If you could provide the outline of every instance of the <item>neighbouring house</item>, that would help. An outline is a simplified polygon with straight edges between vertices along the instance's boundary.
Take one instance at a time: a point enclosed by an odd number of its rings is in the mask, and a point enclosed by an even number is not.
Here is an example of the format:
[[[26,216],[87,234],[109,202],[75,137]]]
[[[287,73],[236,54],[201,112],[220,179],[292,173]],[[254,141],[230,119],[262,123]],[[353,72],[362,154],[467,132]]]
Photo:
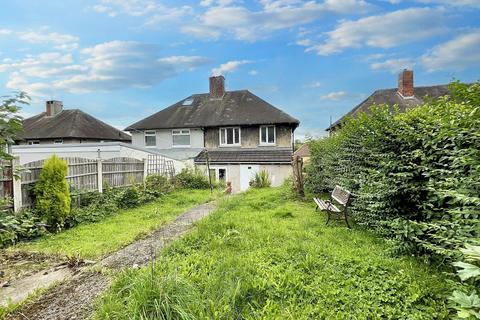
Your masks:
[[[46,111],[32,117],[28,118],[23,121],[23,130],[16,144],[23,145],[54,144],[85,143],[111,142],[116,141],[130,143],[132,138],[127,134],[84,112],[78,109],[64,109],[61,101],[46,101]]]
[[[304,164],[307,164],[310,160],[310,151],[309,147],[307,143],[303,143],[294,153],[294,155],[299,157],[302,158]]]
[[[398,87],[394,88],[377,90],[371,95],[326,129],[328,131],[334,131],[340,128],[347,117],[356,117],[359,113],[364,112],[368,113],[371,106],[385,104],[392,107],[396,104],[401,112],[403,112],[407,109],[423,104],[428,99],[434,99],[448,94],[449,92],[448,85],[439,85],[414,87],[414,75],[412,70],[408,70],[404,69],[399,75],[398,80]]]
[[[211,174],[216,180],[231,181],[233,193],[247,189],[254,174],[262,170],[268,171],[273,185],[277,186],[283,183],[284,179],[291,175],[291,160],[293,152],[294,130],[299,126],[299,121],[255,95],[247,90],[225,91],[225,80],[223,76],[216,76],[209,79],[210,88],[209,93],[193,94],[154,114],[129,126],[125,130],[132,134],[132,144],[148,148],[153,148],[164,155],[190,163],[201,169],[207,174],[207,160]]]

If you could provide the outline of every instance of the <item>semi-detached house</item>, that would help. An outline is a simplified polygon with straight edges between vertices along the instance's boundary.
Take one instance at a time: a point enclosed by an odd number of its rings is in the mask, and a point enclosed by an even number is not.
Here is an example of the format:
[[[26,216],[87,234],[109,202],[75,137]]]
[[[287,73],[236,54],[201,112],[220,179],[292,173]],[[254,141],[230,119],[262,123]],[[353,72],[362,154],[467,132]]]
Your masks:
[[[125,130],[132,134],[132,144],[153,149],[169,157],[192,163],[207,173],[206,166],[207,154],[209,160],[211,173],[216,179],[231,182],[234,193],[249,188],[249,182],[255,173],[262,170],[269,171],[272,185],[279,186],[291,173],[291,159],[293,151],[294,132],[299,124],[298,120],[270,104],[247,90],[225,91],[225,80],[223,76],[214,76],[209,79],[210,88],[209,93],[193,94],[154,114],[129,126]]]

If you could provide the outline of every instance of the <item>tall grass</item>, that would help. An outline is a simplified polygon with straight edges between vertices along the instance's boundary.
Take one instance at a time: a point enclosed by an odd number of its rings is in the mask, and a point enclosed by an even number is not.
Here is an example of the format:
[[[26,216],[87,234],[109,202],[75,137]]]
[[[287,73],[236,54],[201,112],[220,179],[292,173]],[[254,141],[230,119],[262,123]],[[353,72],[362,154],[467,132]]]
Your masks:
[[[119,277],[114,286],[98,303],[95,319],[346,319],[436,319],[449,318],[445,300],[449,290],[440,272],[411,258],[390,256],[388,245],[381,242],[374,236],[362,230],[348,230],[342,225],[325,226],[325,220],[311,204],[290,200],[281,188],[255,189],[223,201],[218,210],[201,222],[196,230],[167,248],[157,260],[155,267],[127,272]]]

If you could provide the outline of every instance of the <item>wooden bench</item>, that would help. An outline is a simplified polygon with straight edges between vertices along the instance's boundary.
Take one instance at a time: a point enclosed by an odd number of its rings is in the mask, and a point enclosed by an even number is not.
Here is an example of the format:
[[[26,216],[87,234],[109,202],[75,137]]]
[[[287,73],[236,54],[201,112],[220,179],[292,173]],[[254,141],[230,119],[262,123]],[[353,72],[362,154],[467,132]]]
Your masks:
[[[348,215],[347,211],[349,203],[351,193],[343,188],[337,185],[332,192],[330,196],[330,200],[322,200],[318,198],[314,198],[314,202],[317,204],[315,210],[319,209],[319,210],[327,212],[328,216],[326,224],[328,224],[331,218],[338,219],[336,220],[344,219],[348,228],[350,227],[348,220]],[[335,204],[333,200],[339,204]]]

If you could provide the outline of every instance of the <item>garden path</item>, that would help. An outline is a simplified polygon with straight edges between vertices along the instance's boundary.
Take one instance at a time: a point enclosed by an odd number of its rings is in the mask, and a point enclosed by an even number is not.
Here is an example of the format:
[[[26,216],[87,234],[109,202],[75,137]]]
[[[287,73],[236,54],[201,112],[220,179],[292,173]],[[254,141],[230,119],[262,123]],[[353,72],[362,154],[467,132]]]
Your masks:
[[[126,268],[143,266],[156,257],[156,253],[169,243],[187,232],[195,222],[210,214],[217,206],[212,202],[197,206],[188,210],[171,223],[159,229],[145,239],[141,239],[108,256],[94,265],[102,268],[84,268],[71,275],[65,271],[66,277],[58,280],[67,280],[48,290],[38,298],[26,303],[6,319],[83,319],[88,318],[92,310],[92,303],[98,296],[110,286],[112,279],[108,276],[108,272],[95,271],[106,267],[109,271],[117,272]],[[0,292],[0,296],[4,293]]]

